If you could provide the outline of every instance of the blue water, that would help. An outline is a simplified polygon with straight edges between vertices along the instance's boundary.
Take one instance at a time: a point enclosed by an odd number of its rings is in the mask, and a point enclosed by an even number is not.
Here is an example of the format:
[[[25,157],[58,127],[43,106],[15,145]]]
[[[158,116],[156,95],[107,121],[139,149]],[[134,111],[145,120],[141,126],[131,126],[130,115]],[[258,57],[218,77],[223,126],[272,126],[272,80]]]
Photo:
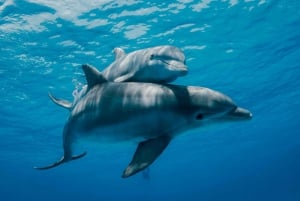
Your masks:
[[[150,1],[146,3],[136,0],[66,1],[36,0],[0,0],[0,199],[4,201],[19,200],[43,201],[64,200],[82,201],[119,200],[156,200],[255,201],[264,200],[295,201],[300,200],[300,52],[300,3],[296,0],[230,0],[218,1],[206,0]],[[177,80],[174,84],[205,86],[222,92],[230,96],[241,106],[250,109],[254,116],[251,121],[237,122],[197,129],[176,138],[150,168],[150,179],[145,179],[141,173],[127,179],[120,179],[122,171],[129,162],[136,147],[134,143],[110,146],[91,145],[88,150],[88,155],[84,158],[47,171],[38,171],[31,168],[36,165],[45,165],[58,160],[62,153],[62,128],[68,116],[68,111],[54,105],[47,96],[48,90],[58,96],[72,100],[72,91],[86,83],[80,64],[87,63],[97,66],[101,71],[115,59],[111,51],[115,47],[122,47],[128,52],[148,47],[166,44],[178,46],[185,52],[190,74]]]

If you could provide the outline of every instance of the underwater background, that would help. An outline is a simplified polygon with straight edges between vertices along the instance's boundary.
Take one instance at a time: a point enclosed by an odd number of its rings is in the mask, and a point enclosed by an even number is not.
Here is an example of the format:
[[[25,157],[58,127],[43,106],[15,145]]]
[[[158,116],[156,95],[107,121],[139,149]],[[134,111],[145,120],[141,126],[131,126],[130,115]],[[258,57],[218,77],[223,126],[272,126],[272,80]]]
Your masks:
[[[202,0],[152,1],[130,0],[64,0],[60,1],[46,0],[0,0],[0,200],[63,201],[138,200],[149,201],[155,200],[256,201],[265,200],[296,201],[300,200],[300,8],[300,2],[296,0]],[[196,129],[177,137],[154,163],[146,173],[141,173],[127,179],[121,179],[121,173],[131,159],[136,147],[135,143],[126,143],[115,145],[104,145],[92,144],[87,147],[88,155],[84,158],[47,171],[37,171],[32,167],[50,164],[62,157],[62,130],[69,112],[53,104],[46,93],[51,92],[57,96],[72,100],[73,89],[80,89],[86,82],[80,65],[87,62],[102,70],[114,61],[113,48],[122,47],[127,52],[159,45],[173,45],[182,49],[186,56],[189,74],[176,80],[174,84],[203,86],[223,92],[232,98],[239,106],[249,109],[253,114],[253,120],[245,122],[236,122]]]

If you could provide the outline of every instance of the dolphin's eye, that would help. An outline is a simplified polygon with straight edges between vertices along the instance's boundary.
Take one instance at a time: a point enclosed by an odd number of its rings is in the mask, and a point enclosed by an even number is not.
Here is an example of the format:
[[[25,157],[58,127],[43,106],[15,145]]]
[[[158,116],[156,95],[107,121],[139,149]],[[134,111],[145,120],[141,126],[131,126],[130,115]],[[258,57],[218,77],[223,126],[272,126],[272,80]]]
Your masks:
[[[150,56],[150,60],[153,60],[155,56],[153,55],[155,54],[151,54]]]
[[[199,113],[198,115],[197,113],[196,119],[198,120],[202,120],[203,118],[203,114]]]

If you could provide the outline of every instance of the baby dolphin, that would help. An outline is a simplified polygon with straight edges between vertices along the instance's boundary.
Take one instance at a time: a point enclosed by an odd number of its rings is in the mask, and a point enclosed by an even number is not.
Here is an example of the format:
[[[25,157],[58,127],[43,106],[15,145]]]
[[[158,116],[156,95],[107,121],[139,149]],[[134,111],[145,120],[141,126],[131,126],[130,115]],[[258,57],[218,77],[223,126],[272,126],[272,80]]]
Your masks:
[[[251,119],[252,115],[248,110],[239,107],[227,96],[219,92],[207,88],[192,86],[185,86],[166,84],[129,82],[108,82],[101,73],[91,66],[83,65],[83,69],[85,73],[87,81],[86,93],[80,97],[70,110],[70,114],[63,131],[63,146],[64,154],[62,158],[57,162],[48,166],[35,168],[40,170],[49,169],[70,161],[83,157],[86,153],[78,155],[74,155],[73,150],[73,145],[76,140],[90,140],[102,142],[117,141],[140,141],[130,163],[125,169],[122,175],[123,179],[129,177],[149,167],[176,136],[188,130],[204,126],[211,122],[215,122],[245,120]]]
[[[114,48],[115,57],[115,61],[110,65],[102,72],[104,77],[109,81],[120,82],[145,82],[162,83],[166,83],[174,81],[177,77],[186,75],[188,71],[185,62],[185,57],[183,52],[178,48],[174,46],[165,45],[163,46],[158,46],[150,48],[134,51],[130,53],[126,54],[124,50],[120,48]]]

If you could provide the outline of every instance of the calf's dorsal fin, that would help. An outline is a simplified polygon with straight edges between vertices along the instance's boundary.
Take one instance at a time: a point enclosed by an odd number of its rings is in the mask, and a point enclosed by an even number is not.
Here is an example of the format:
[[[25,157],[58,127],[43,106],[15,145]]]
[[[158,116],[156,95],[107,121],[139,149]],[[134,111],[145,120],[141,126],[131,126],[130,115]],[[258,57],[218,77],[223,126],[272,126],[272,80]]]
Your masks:
[[[114,48],[113,53],[114,51],[115,59],[116,60],[126,55],[125,51],[121,48],[117,47],[118,48]]]

